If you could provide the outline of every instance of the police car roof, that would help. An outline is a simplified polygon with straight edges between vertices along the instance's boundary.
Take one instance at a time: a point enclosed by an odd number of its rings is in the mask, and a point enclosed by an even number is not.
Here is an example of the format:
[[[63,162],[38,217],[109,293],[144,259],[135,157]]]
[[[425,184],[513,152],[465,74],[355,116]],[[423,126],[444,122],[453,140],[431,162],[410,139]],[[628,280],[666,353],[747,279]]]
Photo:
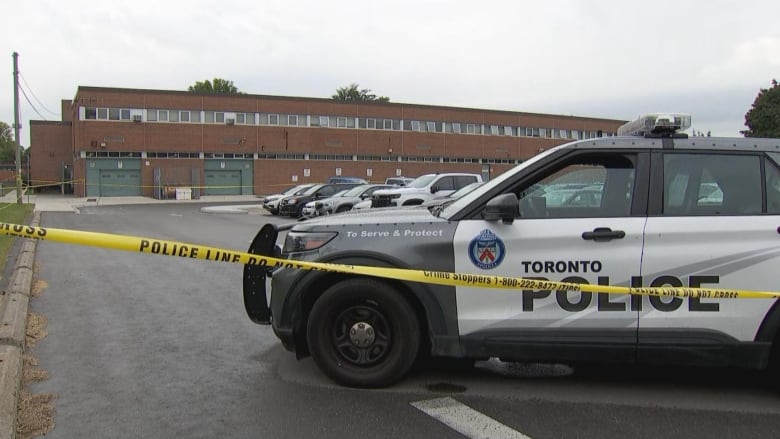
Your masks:
[[[738,151],[750,150],[772,152],[780,152],[780,139],[768,138],[705,137],[671,138],[650,138],[630,136],[614,136],[583,140],[561,145],[561,148],[594,149],[614,148],[629,149],[661,149],[665,148],[678,149]]]

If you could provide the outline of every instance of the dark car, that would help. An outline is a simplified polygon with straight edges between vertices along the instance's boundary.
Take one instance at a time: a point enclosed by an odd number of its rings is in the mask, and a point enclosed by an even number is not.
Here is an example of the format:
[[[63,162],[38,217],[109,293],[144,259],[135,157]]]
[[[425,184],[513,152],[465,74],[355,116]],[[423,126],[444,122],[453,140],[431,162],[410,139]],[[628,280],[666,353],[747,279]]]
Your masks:
[[[346,177],[337,176],[329,178],[328,183],[347,183],[366,184],[368,183],[365,179],[357,177]]]
[[[350,189],[360,184],[358,183],[323,183],[314,185],[302,193],[282,198],[279,204],[279,215],[294,217],[301,217],[303,209],[308,202],[333,196],[336,193],[346,189]]]

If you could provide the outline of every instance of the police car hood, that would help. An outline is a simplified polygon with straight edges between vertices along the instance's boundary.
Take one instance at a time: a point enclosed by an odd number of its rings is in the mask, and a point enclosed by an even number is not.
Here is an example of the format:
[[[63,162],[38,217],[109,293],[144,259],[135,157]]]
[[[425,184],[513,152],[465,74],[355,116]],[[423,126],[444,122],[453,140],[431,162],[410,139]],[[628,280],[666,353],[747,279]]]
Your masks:
[[[315,227],[319,225],[329,226],[334,225],[357,224],[379,224],[396,223],[429,222],[446,222],[446,219],[439,218],[433,215],[427,208],[418,206],[404,207],[376,208],[319,217],[302,221],[296,224],[296,229],[311,227]]]

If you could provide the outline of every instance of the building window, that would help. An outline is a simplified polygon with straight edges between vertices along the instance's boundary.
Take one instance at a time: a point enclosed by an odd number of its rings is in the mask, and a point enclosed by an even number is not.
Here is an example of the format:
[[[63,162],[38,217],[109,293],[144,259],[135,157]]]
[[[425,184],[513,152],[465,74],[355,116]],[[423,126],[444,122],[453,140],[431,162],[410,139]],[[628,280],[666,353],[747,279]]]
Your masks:
[[[174,110],[171,110],[168,112],[169,116],[169,121],[172,122],[179,122],[179,112]]]
[[[340,117],[337,117],[337,127],[340,128],[346,128],[347,124],[347,118],[342,116],[338,116]]]
[[[207,111],[204,113],[205,119],[205,123],[214,123],[215,119],[215,112],[213,111]]]
[[[121,109],[120,112],[120,119],[123,120],[129,120],[131,119],[130,112],[131,114],[130,109]]]
[[[329,117],[327,116],[319,116],[319,125],[322,127],[328,127],[329,125]]]
[[[109,108],[109,120],[119,120],[119,109],[117,108]]]
[[[100,120],[108,120],[108,109],[106,108],[98,108],[97,111],[97,119]]]
[[[568,134],[566,129],[560,129],[559,132],[559,137],[563,139],[567,139],[568,138]]]
[[[236,116],[236,123],[239,124],[245,124],[246,122],[246,117],[244,113],[237,113]]]
[[[165,122],[169,121],[168,120],[168,110],[158,110],[158,121]]]
[[[224,123],[225,121],[225,113],[223,112],[215,112],[215,122],[218,123]]]
[[[182,122],[190,122],[190,112],[188,111],[179,111],[179,120]]]
[[[427,121],[429,122],[426,122],[426,130],[429,132],[436,132],[436,123],[431,121]]]
[[[452,124],[452,129],[454,133],[458,133],[458,134],[462,133],[461,123],[455,122],[453,123]]]
[[[476,125],[474,124],[467,124],[466,127],[466,133],[469,134],[476,134]]]
[[[410,125],[411,127],[411,131],[419,131],[421,130],[421,126],[420,121],[417,121],[413,120]]]
[[[539,128],[539,137],[547,138],[547,129],[543,128]]]
[[[500,135],[499,130],[499,126],[495,125],[490,125],[490,134],[496,136]]]
[[[366,124],[368,129],[375,129],[377,128],[376,119],[372,119],[366,119]]]
[[[275,126],[279,125],[279,115],[277,114],[269,114],[268,117],[268,125],[271,125]]]
[[[288,125],[293,126],[297,126],[298,124],[298,115],[288,115],[287,120],[288,118]]]
[[[514,130],[512,126],[504,126],[504,135],[507,136],[514,136]]]
[[[579,131],[577,130],[573,130],[572,129],[571,134],[572,139],[578,140],[580,139],[579,135]]]

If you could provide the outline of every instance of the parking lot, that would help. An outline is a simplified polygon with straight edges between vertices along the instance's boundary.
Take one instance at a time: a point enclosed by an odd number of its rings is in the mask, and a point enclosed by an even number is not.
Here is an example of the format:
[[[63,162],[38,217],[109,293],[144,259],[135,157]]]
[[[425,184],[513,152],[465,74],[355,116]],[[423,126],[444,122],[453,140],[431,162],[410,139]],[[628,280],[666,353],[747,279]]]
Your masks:
[[[32,391],[55,393],[56,425],[49,437],[271,437],[280,438],[419,437],[640,438],[776,437],[780,434],[779,395],[767,389],[760,374],[728,370],[641,369],[616,366],[578,369],[565,365],[527,365],[489,361],[470,368],[450,362],[430,362],[419,366],[409,378],[389,389],[365,391],[337,387],[321,374],[310,359],[299,361],[283,349],[269,327],[252,324],[243,310],[241,265],[174,258],[41,241],[36,256],[36,279],[48,285],[31,304],[31,310],[48,317],[48,336],[31,350],[51,378],[33,386]],[[202,212],[201,205],[194,203],[85,207],[79,213],[43,212],[41,226],[142,236],[244,251],[264,222],[289,222],[256,210],[241,214]]]

